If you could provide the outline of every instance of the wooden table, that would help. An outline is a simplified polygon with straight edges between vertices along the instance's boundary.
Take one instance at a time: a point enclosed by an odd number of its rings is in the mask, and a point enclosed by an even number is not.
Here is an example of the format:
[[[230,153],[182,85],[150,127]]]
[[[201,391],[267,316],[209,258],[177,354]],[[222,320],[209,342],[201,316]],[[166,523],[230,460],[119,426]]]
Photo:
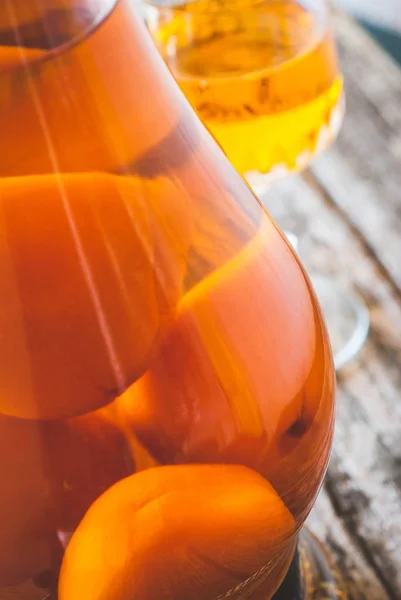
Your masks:
[[[308,271],[330,276],[359,292],[369,305],[372,331],[360,356],[339,373],[337,421],[334,450],[325,485],[309,520],[309,525],[330,547],[346,577],[351,600],[401,600],[401,70],[351,19],[337,14],[334,19],[345,78],[347,112],[343,128],[336,144],[313,164],[312,169],[304,175],[290,178],[272,188],[267,199],[269,209],[283,227],[292,230],[301,237],[300,252]]]

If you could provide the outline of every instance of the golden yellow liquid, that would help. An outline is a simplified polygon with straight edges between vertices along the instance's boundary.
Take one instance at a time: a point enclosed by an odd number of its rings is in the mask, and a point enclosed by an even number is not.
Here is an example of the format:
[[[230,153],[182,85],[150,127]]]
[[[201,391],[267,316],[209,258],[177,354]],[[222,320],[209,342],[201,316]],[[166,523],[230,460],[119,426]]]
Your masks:
[[[198,1],[170,9],[150,7],[151,15],[148,25],[163,56],[186,96],[200,117],[221,145],[238,171],[267,173],[279,166],[292,170],[302,169],[315,153],[328,144],[338,128],[342,104],[342,82],[333,40],[326,24],[318,22],[317,17],[293,0],[266,0],[262,2],[223,2]]]

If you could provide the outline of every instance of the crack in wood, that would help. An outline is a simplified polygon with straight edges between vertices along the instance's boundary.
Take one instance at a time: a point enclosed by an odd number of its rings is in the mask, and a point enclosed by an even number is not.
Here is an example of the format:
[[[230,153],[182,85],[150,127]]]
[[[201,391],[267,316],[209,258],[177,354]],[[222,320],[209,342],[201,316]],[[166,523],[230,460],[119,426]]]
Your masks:
[[[385,590],[390,600],[399,600],[399,594],[388,581],[386,576],[378,565],[372,552],[370,547],[366,545],[364,538],[360,535],[357,527],[356,526],[354,517],[351,512],[344,512],[343,510],[341,501],[335,491],[336,483],[332,479],[329,472],[325,482],[325,488],[335,513],[345,526],[350,536],[356,543],[365,560],[372,569]]]

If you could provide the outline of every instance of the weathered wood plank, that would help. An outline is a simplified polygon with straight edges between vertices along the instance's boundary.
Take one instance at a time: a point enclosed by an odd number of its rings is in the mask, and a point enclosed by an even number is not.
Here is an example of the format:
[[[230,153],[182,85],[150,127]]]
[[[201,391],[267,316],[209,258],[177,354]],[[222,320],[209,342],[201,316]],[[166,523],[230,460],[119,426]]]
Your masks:
[[[327,481],[333,508],[341,520],[352,546],[358,548],[364,568],[375,575],[375,593],[395,600],[401,598],[401,406],[398,398],[401,387],[401,373],[399,368],[401,331],[401,305],[398,295],[371,253],[367,251],[364,240],[355,237],[345,215],[335,208],[309,173],[304,176],[290,178],[273,187],[265,199],[271,211],[284,228],[293,229],[300,237],[300,254],[309,272],[328,275],[357,290],[364,296],[371,310],[372,328],[369,340],[357,361],[340,375],[338,390],[338,414],[334,450]],[[348,546],[338,540],[341,534],[333,528],[331,541],[343,548],[346,556]],[[354,567],[348,577],[356,590],[360,584]],[[349,175],[353,184],[359,173]]]
[[[360,548],[356,545],[339,516],[335,513],[332,503],[325,489],[322,489],[316,504],[307,522],[308,527],[322,540],[326,542],[344,578],[347,591],[349,595],[349,600],[388,600],[388,596],[373,570],[366,562]]]
[[[400,68],[397,62],[374,41],[372,37],[353,20],[340,11],[333,13],[333,22],[341,60],[343,72],[362,92],[384,124],[386,124],[392,136],[399,132],[401,127],[400,110],[401,91],[400,84]]]
[[[328,208],[337,209],[337,220],[345,225],[348,219],[356,239],[354,244],[339,245],[332,272],[338,271],[363,292],[370,306],[372,325],[371,336],[358,366],[340,377],[336,442],[327,482],[331,497],[348,530],[383,583],[390,598],[399,599],[401,594],[401,408],[399,400],[401,385],[401,315],[400,311],[401,267],[401,70],[348,19],[340,16],[336,20],[345,77],[348,111],[338,142],[311,167],[317,181],[307,174],[308,185],[321,197]]]
[[[347,111],[344,124],[337,143],[313,164],[312,171],[330,201],[347,216],[353,226],[355,234],[360,236],[367,248],[374,254],[388,276],[397,288],[401,290],[401,168],[401,71],[393,61],[351,21],[343,16],[337,16],[335,20],[340,46],[345,83]]]

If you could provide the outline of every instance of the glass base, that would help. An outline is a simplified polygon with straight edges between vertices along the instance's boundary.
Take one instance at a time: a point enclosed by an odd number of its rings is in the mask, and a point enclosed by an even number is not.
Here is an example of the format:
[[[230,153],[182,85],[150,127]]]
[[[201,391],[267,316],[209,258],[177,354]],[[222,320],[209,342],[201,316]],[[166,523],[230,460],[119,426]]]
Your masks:
[[[303,528],[300,535],[297,551],[286,577],[272,600],[347,600],[348,596],[342,579],[327,551],[323,545],[307,528]]]
[[[358,295],[325,276],[311,275],[310,278],[319,301],[328,331],[333,353],[336,372],[346,365],[357,355],[364,345],[368,335],[370,324],[369,310],[362,298]],[[286,231],[284,233],[294,250],[298,253],[298,239],[292,232]]]
[[[365,343],[369,330],[370,322],[369,311],[363,299],[358,295],[328,277],[311,275],[311,281],[319,301],[328,331],[333,351],[335,367],[337,371],[351,361],[359,352]]]
[[[305,527],[301,531],[296,551],[286,576],[281,585],[271,600],[349,600],[343,581],[330,556],[323,544]],[[57,584],[50,574],[45,575],[35,581],[36,587],[32,582],[19,588],[19,593],[10,593],[10,597],[26,600],[57,600]],[[247,594],[243,596],[229,596],[240,600],[253,597]]]

